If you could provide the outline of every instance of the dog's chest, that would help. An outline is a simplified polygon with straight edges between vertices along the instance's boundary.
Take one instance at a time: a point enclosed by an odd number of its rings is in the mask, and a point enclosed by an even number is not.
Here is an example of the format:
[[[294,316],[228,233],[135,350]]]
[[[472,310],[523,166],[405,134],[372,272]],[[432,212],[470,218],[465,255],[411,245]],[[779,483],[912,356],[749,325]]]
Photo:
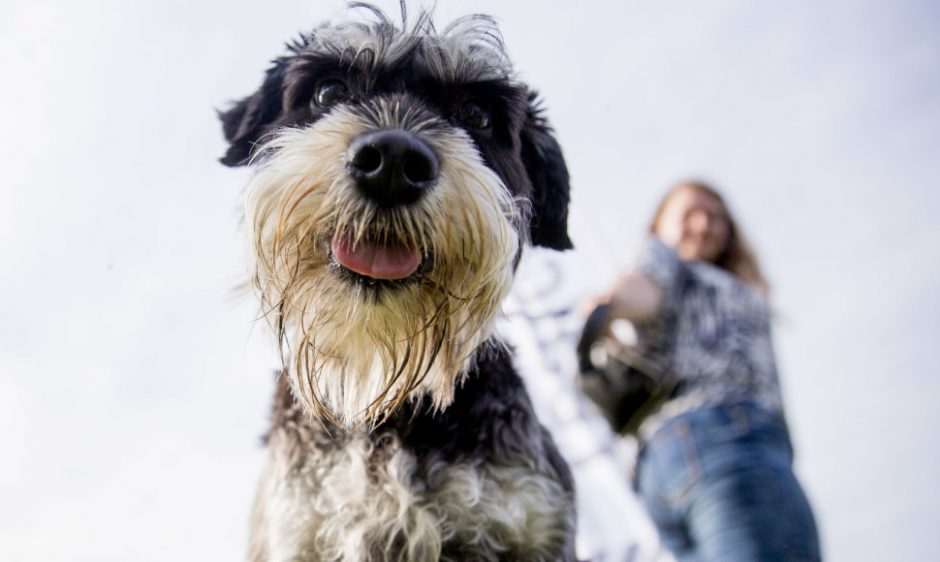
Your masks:
[[[356,438],[335,449],[315,452],[292,467],[280,466],[283,481],[272,488],[268,500],[273,534],[281,538],[278,557],[272,550],[272,560],[332,560],[355,561],[401,560],[416,561],[457,560],[554,560],[561,545],[567,514],[558,499],[565,494],[556,481],[525,466],[494,465],[481,461],[445,462],[439,459],[420,459],[392,439],[377,444],[366,438]]]

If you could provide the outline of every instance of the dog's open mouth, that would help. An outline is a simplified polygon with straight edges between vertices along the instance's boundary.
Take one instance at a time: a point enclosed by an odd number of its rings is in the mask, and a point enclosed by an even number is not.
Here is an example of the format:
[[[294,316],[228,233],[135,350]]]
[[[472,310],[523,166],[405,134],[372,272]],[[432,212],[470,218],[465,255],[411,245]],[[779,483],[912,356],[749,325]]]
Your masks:
[[[381,281],[398,281],[408,279],[417,273],[423,261],[421,252],[398,241],[376,241],[365,239],[355,241],[349,236],[337,233],[331,240],[330,249],[333,257],[338,265],[360,276]]]

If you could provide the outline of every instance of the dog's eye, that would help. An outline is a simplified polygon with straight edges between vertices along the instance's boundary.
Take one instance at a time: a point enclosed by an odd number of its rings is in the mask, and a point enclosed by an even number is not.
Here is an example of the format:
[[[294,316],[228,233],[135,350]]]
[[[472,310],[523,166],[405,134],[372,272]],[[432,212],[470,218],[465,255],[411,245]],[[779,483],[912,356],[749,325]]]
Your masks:
[[[347,86],[342,80],[336,79],[326,79],[317,84],[314,95],[314,100],[317,106],[328,107],[346,101],[349,97],[349,91]]]
[[[486,129],[490,126],[491,120],[491,115],[488,107],[476,100],[468,100],[461,104],[457,110],[456,117],[460,122],[470,127],[478,129]]]

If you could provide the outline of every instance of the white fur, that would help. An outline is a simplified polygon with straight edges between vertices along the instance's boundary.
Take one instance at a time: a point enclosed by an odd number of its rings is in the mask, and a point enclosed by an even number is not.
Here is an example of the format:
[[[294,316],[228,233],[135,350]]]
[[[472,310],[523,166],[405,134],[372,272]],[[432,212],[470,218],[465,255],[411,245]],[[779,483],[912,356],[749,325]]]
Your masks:
[[[513,78],[513,69],[506,54],[502,36],[494,19],[484,15],[467,16],[455,20],[440,33],[435,29],[429,12],[421,12],[412,22],[402,22],[402,28],[408,28],[407,32],[402,32],[389,25],[378,25],[374,22],[345,22],[321,27],[313,33],[314,41],[307,47],[308,51],[337,58],[345,64],[354,64],[373,73],[384,68],[393,67],[406,57],[412,56],[415,45],[422,44],[422,66],[437,79],[451,82],[463,79],[482,80],[505,80]],[[384,16],[376,14],[383,21]]]
[[[550,561],[549,552],[557,552],[569,523],[571,500],[556,481],[525,466],[497,466],[481,462],[454,464],[439,462],[430,466],[425,484],[416,485],[414,457],[389,437],[379,452],[364,438],[358,438],[340,449],[333,449],[309,465],[283,455],[272,457],[258,501],[265,523],[264,544],[255,545],[254,561],[277,562],[308,562],[317,561],[370,562],[387,559],[389,545],[402,546],[399,561],[416,562],[458,561],[441,553],[446,543],[473,544],[475,561],[505,560]]]

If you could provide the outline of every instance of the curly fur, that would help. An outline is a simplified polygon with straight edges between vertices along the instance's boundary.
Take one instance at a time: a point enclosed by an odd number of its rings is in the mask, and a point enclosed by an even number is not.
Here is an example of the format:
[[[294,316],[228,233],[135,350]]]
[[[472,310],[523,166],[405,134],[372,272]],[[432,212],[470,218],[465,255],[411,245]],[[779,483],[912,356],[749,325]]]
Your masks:
[[[272,560],[290,559],[359,562],[393,560],[421,562],[441,561],[496,561],[509,552],[524,560],[552,560],[565,541],[565,529],[557,523],[567,517],[568,506],[558,500],[567,493],[554,478],[533,473],[528,466],[499,466],[476,461],[456,464],[440,461],[429,466],[420,486],[414,485],[417,462],[413,453],[403,448],[392,434],[376,442],[360,437],[309,465],[300,458],[298,464],[275,460],[265,481],[279,484],[263,496],[266,504],[259,508],[277,519],[270,526],[281,533],[267,533]],[[445,545],[474,544],[474,551],[461,548],[445,550]],[[290,556],[277,555],[282,550]]]

